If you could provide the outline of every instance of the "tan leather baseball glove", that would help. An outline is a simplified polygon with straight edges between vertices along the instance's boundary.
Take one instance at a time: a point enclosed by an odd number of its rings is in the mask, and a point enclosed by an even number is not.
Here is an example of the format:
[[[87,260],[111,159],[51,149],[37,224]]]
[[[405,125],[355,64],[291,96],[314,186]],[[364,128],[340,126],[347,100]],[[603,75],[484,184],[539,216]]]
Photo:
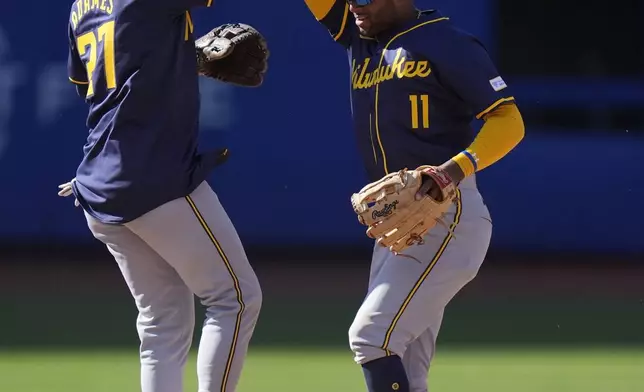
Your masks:
[[[457,197],[457,187],[447,173],[435,166],[421,166],[414,170],[405,169],[386,175],[381,179],[367,185],[358,192],[352,195],[351,202],[361,224],[368,227],[366,232],[369,237],[376,239],[377,243],[388,248],[396,254],[415,244],[422,244],[424,235],[438,223],[442,223],[443,217]],[[428,194],[424,190],[428,188],[433,190]],[[426,184],[431,180],[435,184]]]

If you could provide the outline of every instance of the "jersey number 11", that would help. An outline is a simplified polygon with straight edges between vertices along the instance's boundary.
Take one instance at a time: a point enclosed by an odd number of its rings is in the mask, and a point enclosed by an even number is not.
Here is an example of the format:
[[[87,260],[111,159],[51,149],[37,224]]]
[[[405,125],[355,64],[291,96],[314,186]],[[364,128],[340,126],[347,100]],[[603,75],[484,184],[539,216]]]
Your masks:
[[[429,128],[429,97],[427,94],[419,95],[411,94],[409,98],[411,106],[411,125],[412,129],[419,129],[419,123],[422,124],[422,128],[427,129]],[[420,108],[418,107],[420,102]]]

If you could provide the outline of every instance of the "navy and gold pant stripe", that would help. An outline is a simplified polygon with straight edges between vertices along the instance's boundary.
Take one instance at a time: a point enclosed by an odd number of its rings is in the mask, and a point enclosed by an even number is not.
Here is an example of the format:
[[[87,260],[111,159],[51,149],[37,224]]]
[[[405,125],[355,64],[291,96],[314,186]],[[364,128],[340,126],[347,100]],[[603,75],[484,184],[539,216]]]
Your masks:
[[[224,371],[220,391],[225,392],[236,349],[237,343],[239,336],[242,315],[245,309],[242,293],[238,279],[229,260],[220,244],[209,227],[203,216],[190,196],[185,197],[193,212],[210,239],[224,263],[233,281],[234,289],[236,293],[237,301],[240,306],[236,319],[230,350]]]
[[[441,244],[441,245],[405,299],[392,321],[386,332],[383,344],[382,344],[381,349],[385,351],[386,355],[390,357],[391,353],[388,347],[389,347],[391,336],[398,322],[414,296],[433,269],[445,251],[445,250],[453,237],[453,232],[461,219],[462,211],[462,204],[460,190],[457,189],[456,210],[454,220],[450,227],[450,229]]]

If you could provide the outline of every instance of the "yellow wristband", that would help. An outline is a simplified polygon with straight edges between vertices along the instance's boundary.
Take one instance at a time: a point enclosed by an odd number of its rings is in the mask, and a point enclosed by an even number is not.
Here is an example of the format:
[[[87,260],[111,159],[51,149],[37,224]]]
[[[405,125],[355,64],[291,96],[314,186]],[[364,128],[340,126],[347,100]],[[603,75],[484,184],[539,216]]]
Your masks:
[[[467,150],[465,150],[460,153],[451,159],[456,162],[463,172],[466,177],[474,174],[477,170],[477,160],[474,154],[471,153]]]

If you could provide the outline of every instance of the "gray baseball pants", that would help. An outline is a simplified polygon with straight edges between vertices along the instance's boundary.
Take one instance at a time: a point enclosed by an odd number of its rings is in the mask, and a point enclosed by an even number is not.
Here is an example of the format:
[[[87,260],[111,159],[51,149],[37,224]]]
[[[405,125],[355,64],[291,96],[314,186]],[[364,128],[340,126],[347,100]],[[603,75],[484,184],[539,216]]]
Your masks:
[[[412,392],[427,392],[430,365],[435,353],[436,340],[441,326],[445,307],[458,292],[476,276],[485,258],[491,238],[492,226],[490,215],[477,188],[475,178],[471,177],[464,180],[459,187],[460,201],[449,210],[445,219],[452,232],[439,225],[433,228],[424,238],[424,244],[412,247],[403,253],[414,258],[394,254],[387,249],[376,244],[373,254],[367,294],[349,330],[349,342],[357,363],[362,364],[385,356],[396,355],[401,357],[407,374]]]
[[[195,294],[206,308],[197,359],[198,392],[231,392],[235,391],[261,307],[262,297],[260,286],[234,227],[215,194],[207,183],[203,182],[191,195],[169,202],[124,225],[106,225],[85,214],[90,229],[95,237],[105,244],[114,257],[131,292],[138,311],[136,326],[140,340],[141,392],[183,392],[183,372],[192,342],[195,323]]]

